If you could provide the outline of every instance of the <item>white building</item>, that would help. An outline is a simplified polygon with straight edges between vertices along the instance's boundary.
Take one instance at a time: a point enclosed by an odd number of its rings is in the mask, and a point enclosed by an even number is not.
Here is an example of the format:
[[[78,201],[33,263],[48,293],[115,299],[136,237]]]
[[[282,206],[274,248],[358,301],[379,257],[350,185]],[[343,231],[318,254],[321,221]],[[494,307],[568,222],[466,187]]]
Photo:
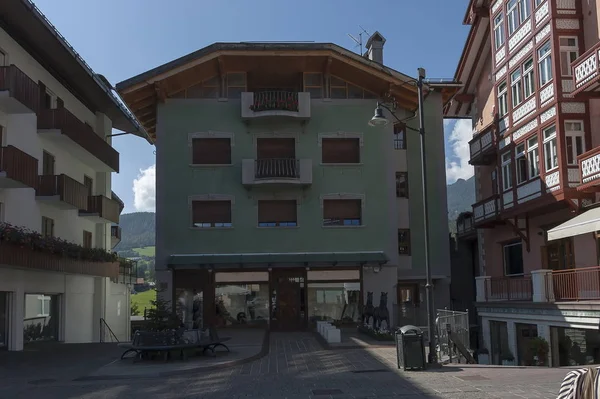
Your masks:
[[[0,4],[0,150],[0,276],[0,349],[22,350],[24,343],[41,339],[51,339],[69,343],[101,341],[102,319],[120,339],[128,339],[130,326],[129,317],[130,302],[129,291],[123,279],[123,269],[107,254],[121,236],[117,225],[123,204],[111,191],[111,173],[119,171],[119,154],[111,147],[112,128],[145,136],[137,122],[113,95],[108,82],[100,75],[95,74],[29,0],[3,0]],[[15,245],[15,234],[7,238],[6,230],[11,226],[38,232],[42,238],[34,245],[35,251],[26,245]],[[70,248],[71,254],[55,255],[40,246],[53,240],[47,237],[59,238],[78,245]],[[24,238],[23,231],[19,230],[16,234]]]

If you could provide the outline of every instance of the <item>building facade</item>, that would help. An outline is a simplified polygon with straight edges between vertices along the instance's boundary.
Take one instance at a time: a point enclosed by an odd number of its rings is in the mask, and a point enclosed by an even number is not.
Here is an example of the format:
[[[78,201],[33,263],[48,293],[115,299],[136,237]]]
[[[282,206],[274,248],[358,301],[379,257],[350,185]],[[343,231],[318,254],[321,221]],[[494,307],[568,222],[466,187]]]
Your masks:
[[[286,44],[218,43],[118,84],[117,89],[154,139],[157,147],[157,212],[156,273],[160,291],[179,308],[188,326],[254,324],[282,330],[304,329],[317,319],[359,324],[368,292],[373,292],[372,305],[386,304],[391,324],[413,322],[424,312],[423,213],[419,150],[418,134],[406,134],[405,124],[391,123],[385,127],[368,127],[379,98],[397,102],[396,115],[414,128],[417,105],[414,80],[383,65],[383,37],[377,33],[369,41],[365,57],[331,44],[309,43]],[[427,87],[426,116],[429,184],[430,242],[438,247],[431,254],[437,304],[445,305],[449,298],[449,256],[443,159],[442,106],[454,88]]]
[[[124,204],[111,191],[111,173],[119,171],[119,154],[110,145],[113,128],[130,132],[140,128],[134,118],[126,112],[102,77],[91,70],[34,5],[28,0],[6,0],[0,6],[0,349],[22,350],[24,343],[41,340],[55,340],[71,343],[101,341],[101,323],[107,324],[121,340],[129,336],[129,290],[122,278],[124,273],[111,249],[119,230],[110,224],[117,224]]]
[[[484,344],[495,364],[510,361],[511,355],[518,364],[530,365],[545,357],[545,363],[552,366],[598,363],[600,354],[600,340],[597,333],[600,317],[600,295],[597,241],[594,229],[556,239],[552,238],[552,230],[595,205],[596,199],[598,129],[597,71],[598,30],[600,5],[597,1],[553,0],[471,0],[464,23],[472,25],[455,75],[466,84],[446,109],[447,117],[473,118],[473,138],[470,142],[470,162],[475,168],[477,200],[470,215],[463,222],[465,238],[476,237],[480,268],[477,283],[478,312],[481,319]],[[549,343],[548,354],[535,358],[537,336]]]

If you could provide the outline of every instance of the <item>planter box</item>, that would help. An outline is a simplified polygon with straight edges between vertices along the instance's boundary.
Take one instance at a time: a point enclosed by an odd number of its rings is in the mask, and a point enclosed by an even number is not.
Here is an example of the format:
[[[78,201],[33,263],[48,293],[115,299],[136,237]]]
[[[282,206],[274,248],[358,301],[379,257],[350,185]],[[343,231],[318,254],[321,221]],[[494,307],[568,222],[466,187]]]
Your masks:
[[[119,275],[119,262],[95,262],[68,258],[40,251],[35,251],[29,248],[25,248],[5,243],[0,243],[0,264],[36,270],[88,275],[113,278],[117,279]]]

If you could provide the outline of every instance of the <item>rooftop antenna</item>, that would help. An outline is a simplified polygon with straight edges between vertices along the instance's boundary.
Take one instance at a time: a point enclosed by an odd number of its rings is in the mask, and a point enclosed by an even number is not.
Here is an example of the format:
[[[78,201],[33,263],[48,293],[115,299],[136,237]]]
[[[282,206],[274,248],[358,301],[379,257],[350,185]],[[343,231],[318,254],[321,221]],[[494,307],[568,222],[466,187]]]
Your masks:
[[[359,49],[359,55],[363,56],[363,41],[362,37],[364,33],[368,36],[370,36],[370,35],[363,27],[359,25],[359,27],[361,31],[358,35],[358,39],[354,36],[351,34],[346,34],[356,43],[355,48],[358,47]]]

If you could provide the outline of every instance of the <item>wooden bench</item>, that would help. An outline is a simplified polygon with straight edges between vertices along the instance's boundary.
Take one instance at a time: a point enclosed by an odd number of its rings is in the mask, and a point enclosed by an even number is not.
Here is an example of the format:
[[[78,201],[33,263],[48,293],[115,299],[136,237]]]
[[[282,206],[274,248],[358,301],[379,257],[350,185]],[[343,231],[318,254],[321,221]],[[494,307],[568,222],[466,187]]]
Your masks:
[[[191,343],[184,339],[182,330],[170,330],[172,331],[149,332],[139,331],[135,333],[132,343],[119,343],[118,346],[127,350],[120,356],[123,360],[128,354],[135,353],[135,356],[140,359],[151,353],[155,353],[162,354],[165,361],[167,361],[171,351],[179,351],[182,359],[187,359],[185,350],[196,347],[196,343]]]

